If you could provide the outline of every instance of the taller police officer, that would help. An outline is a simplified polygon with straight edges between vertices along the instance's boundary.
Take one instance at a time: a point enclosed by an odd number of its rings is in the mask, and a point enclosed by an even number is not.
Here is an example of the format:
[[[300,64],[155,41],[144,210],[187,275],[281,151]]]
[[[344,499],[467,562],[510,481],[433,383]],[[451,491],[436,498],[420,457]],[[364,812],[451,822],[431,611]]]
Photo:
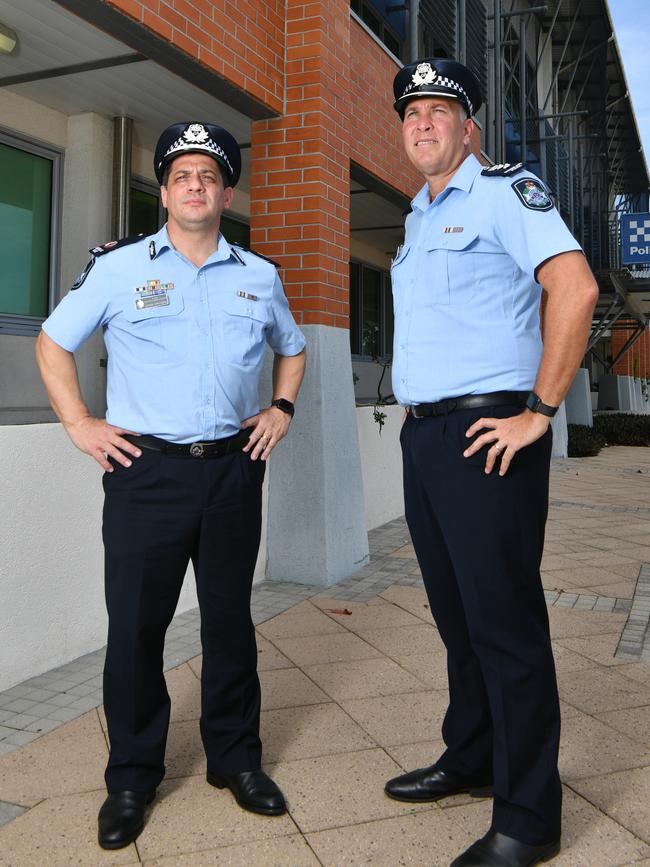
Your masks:
[[[288,431],[305,366],[304,338],[294,322],[274,266],[266,260],[227,241],[220,232],[220,216],[231,204],[241,165],[239,146],[228,132],[209,123],[176,123],[161,134],[155,153],[155,169],[169,221],[157,234],[99,246],[77,283],[44,324],[37,342],[37,359],[52,405],[74,444],[104,468],[104,509],[105,579],[109,626],[104,679],[104,696],[111,751],[105,776],[109,795],[99,813],[99,844],[112,850],[135,840],[143,826],[145,809],[162,779],[170,705],[162,668],[165,631],[173,615],[188,562],[193,561],[200,607],[203,654],[201,732],[207,759],[207,783],[230,788],[242,808],[269,815],[284,813],[285,803],[278,786],[261,770],[260,699],[255,635],[250,613],[250,594],[261,531],[261,492],[266,458]],[[91,418],[81,396],[73,353],[98,326],[102,326],[108,354],[107,420]],[[257,389],[265,342],[275,351],[272,406],[259,410]]]
[[[455,867],[526,867],[552,858],[560,849],[561,787],[557,767],[560,715],[547,612],[539,572],[547,510],[551,442],[550,419],[569,388],[585,349],[598,289],[581,252],[556,210],[542,182],[521,166],[497,166],[485,171],[470,149],[474,114],[481,102],[479,83],[468,69],[454,61],[431,58],[402,68],[394,80],[395,107],[403,121],[403,143],[408,158],[427,181],[412,202],[403,246],[392,266],[395,319],[393,386],[396,397],[408,410],[402,433],[406,515],[433,614],[448,653],[449,703],[442,729],[446,750],[435,763],[387,782],[386,794],[404,801],[432,801],[452,794],[492,787],[494,800],[490,832],[452,862]],[[542,287],[548,294],[541,344],[539,312]]]

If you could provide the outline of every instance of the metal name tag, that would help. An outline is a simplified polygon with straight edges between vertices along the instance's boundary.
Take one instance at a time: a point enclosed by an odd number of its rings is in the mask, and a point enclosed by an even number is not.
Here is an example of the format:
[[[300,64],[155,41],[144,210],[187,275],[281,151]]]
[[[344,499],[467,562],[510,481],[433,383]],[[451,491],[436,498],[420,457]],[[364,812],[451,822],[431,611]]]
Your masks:
[[[169,298],[166,293],[164,294],[142,296],[137,299],[135,303],[136,308],[140,310],[145,309],[165,306],[169,306]]]

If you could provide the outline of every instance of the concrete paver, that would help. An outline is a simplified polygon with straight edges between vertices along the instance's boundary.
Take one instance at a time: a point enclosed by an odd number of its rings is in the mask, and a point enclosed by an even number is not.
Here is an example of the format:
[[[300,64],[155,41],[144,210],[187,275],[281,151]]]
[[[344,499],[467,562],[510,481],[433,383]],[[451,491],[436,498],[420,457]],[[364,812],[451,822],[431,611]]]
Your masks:
[[[430,614],[403,518],[369,533],[372,560],[356,575],[325,591],[298,585],[262,585],[254,590],[253,613],[258,626],[258,657],[263,699],[262,728],[265,768],[278,780],[288,798],[289,814],[281,818],[257,817],[238,808],[229,792],[214,789],[205,782],[205,758],[199,732],[201,664],[196,611],[175,618],[166,654],[172,713],[167,752],[167,775],[137,844],[110,854],[96,844],[96,814],[104,796],[103,771],[107,753],[104,711],[98,707],[102,654],[101,650],[0,693],[0,867],[37,867],[143,863],[152,867],[231,865],[299,867],[354,865],[446,865],[490,825],[491,800],[459,796],[431,805],[409,805],[390,800],[382,793],[386,778],[433,762],[443,749],[439,729],[447,702],[445,652]],[[639,590],[650,556],[650,506],[647,487],[650,449],[612,448],[591,459],[556,462],[552,473],[551,502],[543,576],[560,687],[563,722],[560,767],[565,785],[563,851],[552,863],[561,867],[613,867],[650,864],[650,662],[644,660],[649,608]]]

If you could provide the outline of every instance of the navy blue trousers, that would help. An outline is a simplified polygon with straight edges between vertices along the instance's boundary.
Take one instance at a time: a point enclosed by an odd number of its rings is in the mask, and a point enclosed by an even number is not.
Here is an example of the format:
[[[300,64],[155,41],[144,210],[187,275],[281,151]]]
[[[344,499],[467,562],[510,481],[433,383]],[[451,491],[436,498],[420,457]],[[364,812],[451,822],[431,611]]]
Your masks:
[[[108,642],[104,674],[104,698],[111,752],[105,775],[108,791],[146,791],[160,784],[165,772],[164,757],[171,705],[163,674],[164,633],[173,617],[188,562],[193,562],[200,608],[203,655],[201,686],[202,702],[200,728],[209,770],[223,776],[261,767],[261,743],[259,737],[260,692],[255,634],[250,612],[250,595],[261,530],[261,493],[265,464],[239,452],[217,459],[192,459],[144,450],[129,469],[115,463],[114,472],[104,474],[105,501],[103,523],[105,554],[105,592],[109,619]]]
[[[446,748],[437,765],[444,770],[494,782],[493,829],[528,844],[543,844],[559,837],[561,824],[561,788],[557,765],[560,728],[559,704],[546,605],[539,573],[548,505],[548,484],[552,431],[516,455],[505,477],[484,474],[485,448],[468,459],[461,454],[470,442],[464,432],[480,417],[507,417],[518,413],[520,408],[500,407],[457,411],[446,416],[418,419],[408,416],[401,434],[403,456],[406,517],[436,625],[447,648],[449,703],[442,730]]]

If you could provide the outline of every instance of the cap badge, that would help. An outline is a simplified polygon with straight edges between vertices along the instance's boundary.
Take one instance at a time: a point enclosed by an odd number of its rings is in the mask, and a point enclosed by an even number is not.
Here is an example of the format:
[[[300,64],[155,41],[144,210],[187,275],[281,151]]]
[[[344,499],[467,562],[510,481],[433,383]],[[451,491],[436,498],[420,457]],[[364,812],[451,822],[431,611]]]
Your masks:
[[[209,138],[209,134],[203,125],[198,123],[193,123],[183,132],[183,137],[187,143],[205,143]]]
[[[437,79],[437,71],[427,62],[418,64],[412,78],[413,83],[417,86],[431,84]]]

